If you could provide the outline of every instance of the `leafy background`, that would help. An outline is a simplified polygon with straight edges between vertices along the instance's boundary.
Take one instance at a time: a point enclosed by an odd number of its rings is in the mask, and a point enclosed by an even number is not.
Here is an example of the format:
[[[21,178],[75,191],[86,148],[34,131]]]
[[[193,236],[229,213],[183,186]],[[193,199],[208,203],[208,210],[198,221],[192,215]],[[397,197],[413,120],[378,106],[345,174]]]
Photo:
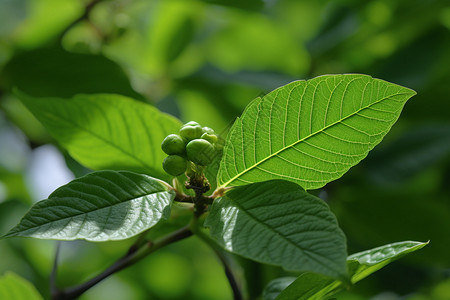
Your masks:
[[[225,133],[234,119],[252,99],[290,81],[335,73],[363,73],[414,89],[419,94],[408,102],[399,120],[381,144],[372,151],[367,158],[343,177],[317,192],[331,207],[348,238],[349,253],[354,253],[395,241],[408,240],[431,241],[427,247],[389,266],[361,282],[353,290],[338,294],[337,299],[450,299],[450,184],[450,3],[444,0],[308,1],[289,0],[215,1],[170,1],[120,0],[96,1],[87,19],[73,23],[82,15],[88,2],[76,0],[0,0],[0,232],[4,233],[15,224],[32,203],[45,198],[57,187],[89,171],[78,164],[56,144],[13,94],[13,86],[32,96],[60,97],[67,98],[79,93],[116,93],[147,102],[186,121],[194,120]],[[157,252],[141,263],[110,278],[84,295],[81,299],[229,299],[231,295],[221,267],[212,253],[194,237]],[[27,239],[12,239],[0,242],[0,275],[12,271],[32,282],[43,296],[48,298],[48,280],[55,248],[55,242]],[[65,286],[74,284],[103,268],[127,249],[129,242],[90,243],[78,241],[63,243],[58,285]],[[251,298],[257,298],[265,284],[275,277],[290,275],[278,268],[265,266],[242,259]]]

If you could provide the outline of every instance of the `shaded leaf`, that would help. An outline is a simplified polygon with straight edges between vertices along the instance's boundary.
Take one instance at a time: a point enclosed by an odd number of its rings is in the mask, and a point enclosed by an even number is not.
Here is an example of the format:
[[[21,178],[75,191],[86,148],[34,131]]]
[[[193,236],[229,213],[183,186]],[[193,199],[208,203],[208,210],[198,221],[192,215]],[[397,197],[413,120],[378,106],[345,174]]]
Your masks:
[[[242,115],[233,125],[228,136],[218,175],[218,185],[223,186],[242,185],[272,179],[282,179],[292,181],[307,189],[316,189],[340,177],[350,168],[366,157],[369,151],[378,144],[396,121],[405,102],[416,93],[412,90],[365,75],[325,75],[306,81],[295,81],[251,102]]]
[[[99,171],[74,180],[54,191],[48,198],[35,204],[16,226],[7,233],[3,238],[16,236],[65,240],[84,239],[90,241],[122,240],[133,236],[154,226],[159,220],[168,218],[170,211],[170,207],[175,195],[174,191],[168,190],[167,185],[158,180],[148,176],[124,171]]]
[[[166,155],[160,148],[161,143],[167,135],[178,131],[181,124],[176,118],[161,112],[151,106],[123,96],[109,94],[77,95],[71,99],[51,98],[34,98],[18,92],[20,99],[61,145],[69,151],[70,155],[86,167],[96,170],[106,169],[125,170],[148,174],[155,177],[167,179],[169,175],[162,169],[162,162]]]
[[[339,229],[336,219],[327,206],[322,200],[306,192],[296,184],[281,180],[274,180],[235,188],[228,192],[222,197],[216,199],[204,224],[211,228],[211,234],[219,244],[229,251],[263,263],[278,265],[290,270],[312,271],[337,278],[346,279],[346,240],[343,232]]]
[[[356,283],[364,278],[403,256],[420,249],[429,243],[406,241],[390,244],[354,254],[348,257],[347,264],[352,283]],[[275,298],[278,300],[290,300],[294,299],[303,300],[323,299],[329,297],[346,287],[342,282],[321,274],[308,272],[302,274],[290,285]]]
[[[135,98],[142,99],[143,97],[132,89],[129,79],[121,67],[109,59],[101,55],[84,54],[68,52],[60,47],[52,48],[41,48],[18,54],[9,61],[5,66],[1,74],[4,81],[0,84],[7,88],[16,87],[25,92],[36,97],[71,97],[77,94],[84,93],[115,93]]]
[[[5,300],[43,300],[43,298],[32,284],[26,280],[19,276],[11,272],[4,273],[4,275],[0,277],[0,299]]]

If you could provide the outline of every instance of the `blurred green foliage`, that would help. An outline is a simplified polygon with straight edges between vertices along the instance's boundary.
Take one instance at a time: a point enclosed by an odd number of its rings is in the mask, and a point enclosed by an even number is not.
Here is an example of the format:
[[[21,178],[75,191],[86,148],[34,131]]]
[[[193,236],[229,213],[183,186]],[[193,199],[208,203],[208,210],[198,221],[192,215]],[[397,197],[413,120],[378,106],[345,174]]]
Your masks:
[[[78,93],[117,93],[145,101],[186,121],[193,119],[226,135],[226,129],[252,99],[290,81],[335,73],[363,73],[412,88],[419,93],[406,106],[399,121],[383,142],[369,154],[368,158],[342,178],[317,192],[330,204],[347,236],[350,254],[399,240],[431,241],[427,247],[366,279],[350,291],[338,295],[338,299],[450,299],[450,159],[450,2],[443,0],[341,0],[337,1],[271,0],[262,1],[128,0],[85,1],[73,0],[0,0],[0,232],[5,233],[31,205],[34,192],[29,168],[35,148],[53,141],[12,93],[14,86],[33,96],[69,97]],[[221,266],[211,251],[193,238],[159,251],[140,264],[118,273],[82,296],[83,299],[230,299],[231,293]],[[31,281],[45,297],[49,298],[48,281],[56,242],[24,239],[12,239],[0,242],[0,275],[12,271]],[[57,285],[67,286],[79,283],[105,267],[125,252],[130,241],[109,243],[64,242]],[[286,273],[279,269],[239,259],[241,277],[246,279],[250,298],[257,298],[267,282]],[[68,167],[78,176],[89,171],[76,163],[64,152]],[[54,179],[43,172],[40,176],[50,182]]]

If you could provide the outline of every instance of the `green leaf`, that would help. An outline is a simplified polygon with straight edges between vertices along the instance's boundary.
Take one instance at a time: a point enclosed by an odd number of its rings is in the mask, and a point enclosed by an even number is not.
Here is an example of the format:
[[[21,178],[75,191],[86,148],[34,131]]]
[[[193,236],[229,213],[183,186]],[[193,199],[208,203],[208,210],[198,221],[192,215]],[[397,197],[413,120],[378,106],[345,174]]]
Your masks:
[[[328,275],[337,278],[345,279],[347,273],[345,262],[347,256],[345,236],[338,226],[335,216],[330,211],[326,203],[320,199],[306,192],[299,185],[279,179],[235,188],[227,192],[225,196],[216,199],[205,222],[206,226],[210,227],[212,236],[222,246],[229,251],[263,263],[277,265],[289,270],[310,271]]]
[[[383,246],[354,254],[348,257],[347,264],[352,283],[356,283],[371,274],[405,255],[423,248],[427,243],[407,241],[403,242],[399,242]],[[342,282],[321,274],[307,272],[302,274],[291,284],[276,297],[277,300],[290,300],[294,299],[303,300],[323,299],[332,296],[347,286]]]
[[[54,191],[47,200],[41,201],[34,205],[18,224],[2,238],[17,236],[50,239],[68,240],[83,239],[91,241],[123,240],[138,234],[152,227],[162,219],[168,218],[171,204],[175,196],[175,192],[168,189],[167,185],[158,180],[148,176],[124,171],[99,171],[74,180]]]
[[[160,147],[161,143],[166,136],[179,130],[181,122],[172,116],[162,113],[152,106],[143,103],[123,96],[107,94],[83,95],[77,95],[71,99],[51,98],[33,98],[17,91],[17,93],[21,100],[26,106],[46,128],[50,133],[63,147],[67,149],[71,156],[87,167],[96,170],[106,169],[125,170],[148,174],[152,176],[165,179],[170,178],[162,167],[162,161],[166,156]]]
[[[26,280],[12,272],[8,272],[0,277],[0,299],[5,300],[43,300],[43,298],[32,284]]]
[[[273,280],[267,285],[263,291],[263,300],[275,300],[277,296],[293,282],[296,280],[296,277],[281,277]]]
[[[423,242],[405,241],[386,245],[354,254],[348,257],[349,265],[349,271],[351,275],[351,280],[353,284],[361,280],[392,262],[404,256],[405,255],[418,250],[426,246],[429,242],[421,243]]]
[[[218,175],[218,182],[221,187],[241,185],[272,179],[282,179],[292,181],[300,185],[305,189],[316,189],[340,177],[350,168],[363,159],[374,146],[378,144],[396,121],[405,102],[416,93],[412,90],[365,75],[325,75],[306,81],[295,81],[251,102],[242,115],[233,125],[228,136]]]
[[[1,84],[4,88],[9,88],[15,87],[27,93],[36,97],[61,97],[66,98],[83,93],[115,93],[135,98],[142,99],[143,97],[132,89],[129,79],[121,67],[114,62],[101,55],[71,53],[59,47],[37,49],[17,54],[6,64],[0,76],[3,80]]]

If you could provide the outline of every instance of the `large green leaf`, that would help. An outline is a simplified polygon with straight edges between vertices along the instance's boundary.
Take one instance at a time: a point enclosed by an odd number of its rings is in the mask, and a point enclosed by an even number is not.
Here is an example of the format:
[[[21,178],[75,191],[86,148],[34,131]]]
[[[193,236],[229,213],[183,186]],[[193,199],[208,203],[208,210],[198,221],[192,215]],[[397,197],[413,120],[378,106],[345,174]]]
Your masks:
[[[13,57],[5,66],[1,73],[0,85],[8,89],[14,87],[18,88],[28,94],[38,97],[71,97],[77,94],[86,93],[115,93],[135,98],[143,99],[143,97],[133,90],[128,77],[119,65],[107,58],[101,55],[97,55],[76,53],[70,53],[60,47],[54,47],[50,48],[42,48],[20,53]]]
[[[375,145],[379,143],[397,119],[405,102],[416,93],[412,90],[365,75],[326,75],[306,81],[296,81],[273,91],[262,98],[258,98],[251,102],[242,115],[233,125],[228,137],[218,176],[218,182],[220,186],[242,185],[272,179],[282,179],[292,181],[307,189],[319,188],[343,175],[348,169],[362,160]]]
[[[7,272],[7,273],[0,277],[0,299],[5,300],[42,300],[43,298],[32,284],[26,280],[19,276],[11,272]]]
[[[278,265],[289,270],[311,271],[331,276],[337,278],[345,279],[347,273],[345,262],[347,257],[345,236],[338,226],[336,219],[329,209],[326,203],[320,199],[306,192],[297,184],[281,180],[273,180],[234,188],[222,197],[216,199],[204,224],[211,228],[211,234],[220,245],[232,252],[263,263]]]
[[[11,237],[16,236],[65,240],[83,239],[93,241],[122,240],[133,236],[153,226],[161,219],[165,219],[169,216],[171,204],[175,196],[174,191],[168,189],[167,185],[158,180],[148,176],[124,171],[99,171],[74,180],[54,191],[47,200],[41,201],[34,205],[18,224],[3,237]]]
[[[352,284],[359,281],[390,263],[400,258],[405,255],[418,250],[428,244],[426,243],[407,241],[390,244],[348,256],[347,265]],[[302,274],[285,289],[278,294],[277,300],[291,300],[295,299],[302,300],[314,300],[325,299],[345,288],[346,284],[321,274],[307,272]],[[276,282],[269,284],[267,292],[268,298],[264,299],[272,299],[277,287],[279,282],[285,283],[292,279],[290,277],[283,280],[279,278]]]
[[[141,173],[145,173],[158,178],[169,178],[162,168],[162,161],[166,156],[160,147],[161,142],[167,135],[178,131],[181,124],[177,119],[161,112],[151,106],[123,96],[107,94],[78,95],[71,99],[51,98],[33,98],[18,92],[18,96],[27,107],[46,128],[55,139],[78,161],[85,166],[95,170],[107,169],[120,170],[127,170]]]

